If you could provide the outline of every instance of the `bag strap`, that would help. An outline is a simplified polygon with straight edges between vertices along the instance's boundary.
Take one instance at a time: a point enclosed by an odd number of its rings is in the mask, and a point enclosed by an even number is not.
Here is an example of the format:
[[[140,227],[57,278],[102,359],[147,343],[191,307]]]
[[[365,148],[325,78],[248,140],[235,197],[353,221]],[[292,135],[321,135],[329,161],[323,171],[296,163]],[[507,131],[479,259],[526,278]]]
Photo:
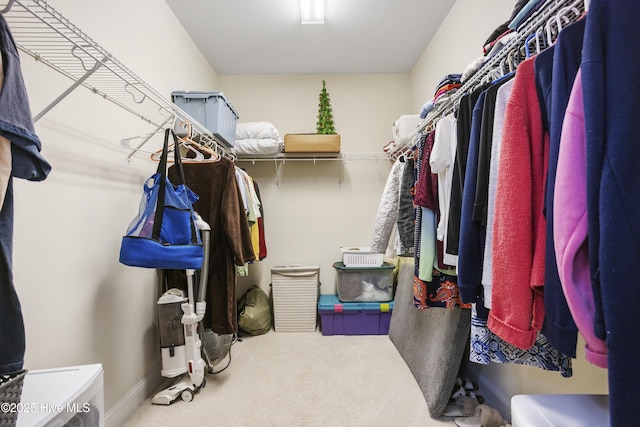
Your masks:
[[[173,130],[174,129],[170,129],[172,135],[174,140],[174,163],[178,169],[178,176],[177,181],[180,181],[176,184],[187,187],[184,172],[183,165],[179,149],[179,142],[177,136]],[[192,203],[189,203],[190,217],[190,224],[192,236],[192,243],[201,243],[200,235],[198,231],[197,227],[195,223],[195,213],[193,209]],[[164,203],[163,208],[164,210]]]
[[[169,148],[168,146],[169,134],[173,135],[174,145],[174,162],[177,166],[179,171],[178,181],[178,185],[186,183],[185,182],[184,172],[180,155],[178,138],[172,129],[166,128],[165,133],[163,149],[157,171],[160,176],[158,200],[157,201],[154,219],[154,223],[152,233],[152,238],[158,240],[160,235],[162,224],[165,202],[165,198],[167,178],[167,164]]]

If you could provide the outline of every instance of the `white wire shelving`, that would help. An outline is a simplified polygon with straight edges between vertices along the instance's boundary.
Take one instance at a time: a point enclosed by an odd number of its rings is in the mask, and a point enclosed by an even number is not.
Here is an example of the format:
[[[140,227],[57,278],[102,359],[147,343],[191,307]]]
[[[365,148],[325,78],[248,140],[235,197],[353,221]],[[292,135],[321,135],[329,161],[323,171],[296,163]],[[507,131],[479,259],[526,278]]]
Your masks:
[[[83,86],[99,96],[149,123],[158,130],[183,122],[191,123],[192,137],[197,137],[199,142],[212,148],[221,156],[235,160],[235,156],[226,145],[196,120],[157,91],[46,2],[42,0],[9,0],[0,12],[6,19],[18,49],[72,80],[72,85],[40,112],[34,115],[34,121],[38,120],[48,112],[79,86]],[[147,140],[132,148],[130,158]]]

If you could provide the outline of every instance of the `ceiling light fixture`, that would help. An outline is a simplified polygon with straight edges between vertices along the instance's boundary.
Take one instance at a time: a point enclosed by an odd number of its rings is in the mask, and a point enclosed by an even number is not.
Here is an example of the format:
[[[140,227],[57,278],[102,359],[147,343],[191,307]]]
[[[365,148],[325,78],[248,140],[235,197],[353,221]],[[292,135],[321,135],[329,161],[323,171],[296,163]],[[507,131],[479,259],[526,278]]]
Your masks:
[[[301,24],[324,24],[324,0],[300,0],[301,20]]]

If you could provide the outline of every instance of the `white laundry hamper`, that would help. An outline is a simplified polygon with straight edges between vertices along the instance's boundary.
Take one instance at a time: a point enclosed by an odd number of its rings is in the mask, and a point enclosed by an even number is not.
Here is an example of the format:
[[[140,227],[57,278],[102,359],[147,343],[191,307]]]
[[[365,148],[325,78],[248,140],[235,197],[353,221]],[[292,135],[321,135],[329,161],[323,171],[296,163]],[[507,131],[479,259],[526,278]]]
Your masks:
[[[271,269],[271,276],[272,297],[274,312],[274,328],[276,332],[312,332],[316,330],[317,322],[317,304],[319,296],[319,266],[307,266],[295,265],[293,266],[279,266]]]

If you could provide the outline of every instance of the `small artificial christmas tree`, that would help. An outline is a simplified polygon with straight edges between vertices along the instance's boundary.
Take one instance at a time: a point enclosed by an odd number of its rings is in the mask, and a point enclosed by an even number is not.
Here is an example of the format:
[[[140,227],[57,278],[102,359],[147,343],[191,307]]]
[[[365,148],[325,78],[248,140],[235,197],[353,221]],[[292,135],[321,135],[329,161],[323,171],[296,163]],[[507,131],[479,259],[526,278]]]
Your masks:
[[[337,134],[335,129],[329,95],[326,89],[326,83],[323,79],[323,87],[320,93],[319,98],[319,109],[317,125],[317,134]]]

